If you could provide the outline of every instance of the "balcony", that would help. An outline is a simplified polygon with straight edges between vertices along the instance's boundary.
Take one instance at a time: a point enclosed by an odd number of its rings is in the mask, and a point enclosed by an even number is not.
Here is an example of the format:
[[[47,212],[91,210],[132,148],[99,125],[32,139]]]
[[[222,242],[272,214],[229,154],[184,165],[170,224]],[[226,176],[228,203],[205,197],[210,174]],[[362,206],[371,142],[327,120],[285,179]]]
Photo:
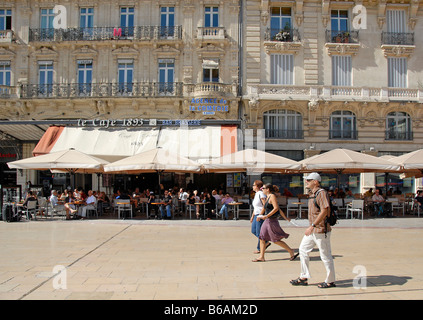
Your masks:
[[[200,96],[223,96],[221,97],[230,96],[237,96],[237,85],[233,84],[228,84],[213,82],[202,82],[204,83],[192,84],[185,84],[186,92],[187,95],[190,95],[195,97]]]
[[[381,41],[382,41],[382,45],[401,45],[414,46],[414,33],[402,33],[386,32],[382,32],[382,36]]]
[[[407,101],[423,103],[423,89],[397,88],[380,88],[358,87],[323,86],[306,86],[286,85],[265,84],[261,85],[251,86],[248,89],[250,95],[257,95],[258,99],[271,100],[292,100],[315,101],[321,100],[324,101],[349,101],[372,102]]]
[[[212,40],[225,40],[226,36],[225,29],[224,27],[198,27],[197,32],[197,40],[203,40],[201,41]]]
[[[60,29],[41,29],[43,28],[36,29],[30,28],[29,41],[33,42],[37,41],[41,42],[60,41],[95,41],[118,40],[158,41],[163,40],[182,40],[182,27],[180,26],[169,27],[153,26],[140,26],[136,27],[123,27],[119,28],[111,27],[74,28]]]
[[[287,130],[281,129],[277,130],[269,129],[265,129],[265,138],[268,139],[290,139],[288,140],[295,139],[304,139],[304,131],[302,130]]]
[[[386,130],[385,133],[385,140],[402,141],[412,141],[413,139],[413,132],[409,131],[402,132],[394,130]]]
[[[345,44],[350,43],[358,44],[359,42],[359,31],[342,31],[326,30],[326,43],[341,43]]]
[[[358,138],[358,131],[356,130],[329,130],[329,139],[334,140],[357,140]]]
[[[301,41],[299,31],[296,29],[279,29],[267,28],[264,37],[264,42],[263,44],[267,54],[274,52],[277,53],[298,53],[301,48]]]
[[[103,83],[81,84],[77,83],[71,84],[26,84],[21,86],[20,93],[20,98],[25,99],[62,99],[77,98],[81,99],[88,98],[137,98],[182,97],[182,83],[169,83],[143,82],[135,83]]]
[[[11,43],[12,41],[13,35],[13,31],[11,30],[0,30],[0,43]]]

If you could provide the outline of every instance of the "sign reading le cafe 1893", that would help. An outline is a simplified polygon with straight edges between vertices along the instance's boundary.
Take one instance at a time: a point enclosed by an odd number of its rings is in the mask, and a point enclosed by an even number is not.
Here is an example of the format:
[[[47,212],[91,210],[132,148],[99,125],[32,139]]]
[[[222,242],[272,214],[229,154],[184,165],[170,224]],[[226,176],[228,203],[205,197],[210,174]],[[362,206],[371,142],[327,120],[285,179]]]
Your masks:
[[[211,98],[193,98],[191,102],[191,104],[189,108],[189,111],[200,112],[204,115],[213,115],[217,112],[228,112],[229,108],[227,100],[223,99]]]

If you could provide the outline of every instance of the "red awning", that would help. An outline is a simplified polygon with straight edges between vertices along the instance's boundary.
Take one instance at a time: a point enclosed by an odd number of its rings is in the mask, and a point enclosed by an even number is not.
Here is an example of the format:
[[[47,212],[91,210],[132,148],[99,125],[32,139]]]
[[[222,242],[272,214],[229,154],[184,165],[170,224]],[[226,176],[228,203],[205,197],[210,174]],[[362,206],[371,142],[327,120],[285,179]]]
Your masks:
[[[52,126],[47,129],[47,130],[36,146],[33,151],[33,156],[37,156],[50,153],[51,150],[60,136],[65,127],[61,126],[60,127],[56,126]]]

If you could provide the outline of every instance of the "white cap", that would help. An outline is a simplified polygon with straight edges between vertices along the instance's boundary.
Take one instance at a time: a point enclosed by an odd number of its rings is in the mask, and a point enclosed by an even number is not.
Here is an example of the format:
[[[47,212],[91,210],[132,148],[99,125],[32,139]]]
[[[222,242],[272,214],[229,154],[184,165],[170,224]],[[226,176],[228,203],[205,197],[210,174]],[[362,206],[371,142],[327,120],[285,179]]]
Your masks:
[[[321,182],[321,177],[318,173],[314,172],[312,173],[310,173],[306,178],[306,180],[316,180],[320,182]]]

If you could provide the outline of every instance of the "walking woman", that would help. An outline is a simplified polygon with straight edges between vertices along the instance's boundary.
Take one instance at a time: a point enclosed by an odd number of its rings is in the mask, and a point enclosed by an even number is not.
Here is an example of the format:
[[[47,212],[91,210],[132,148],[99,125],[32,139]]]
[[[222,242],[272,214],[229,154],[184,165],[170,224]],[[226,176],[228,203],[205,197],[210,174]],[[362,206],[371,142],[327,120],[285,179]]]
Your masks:
[[[266,197],[261,189],[264,183],[260,180],[256,180],[253,184],[253,190],[255,194],[252,204],[253,206],[253,213],[250,220],[251,224],[251,232],[258,238],[257,249],[254,253],[259,255],[260,251],[260,237],[259,239],[261,227],[264,221],[265,220],[258,220],[257,217],[261,212],[263,208],[265,201]],[[267,246],[271,244],[268,242]]]
[[[265,260],[264,255],[265,251],[266,241],[270,241],[280,246],[289,252],[290,256],[290,261],[294,260],[298,257],[299,253],[294,254],[294,251],[281,239],[285,239],[289,237],[289,234],[286,234],[281,228],[278,221],[278,216],[280,209],[276,197],[274,193],[275,189],[273,185],[269,184],[266,184],[263,190],[267,198],[261,213],[257,218],[257,220],[264,219],[261,229],[260,234],[260,255],[257,259],[251,260],[254,262],[264,262]]]

